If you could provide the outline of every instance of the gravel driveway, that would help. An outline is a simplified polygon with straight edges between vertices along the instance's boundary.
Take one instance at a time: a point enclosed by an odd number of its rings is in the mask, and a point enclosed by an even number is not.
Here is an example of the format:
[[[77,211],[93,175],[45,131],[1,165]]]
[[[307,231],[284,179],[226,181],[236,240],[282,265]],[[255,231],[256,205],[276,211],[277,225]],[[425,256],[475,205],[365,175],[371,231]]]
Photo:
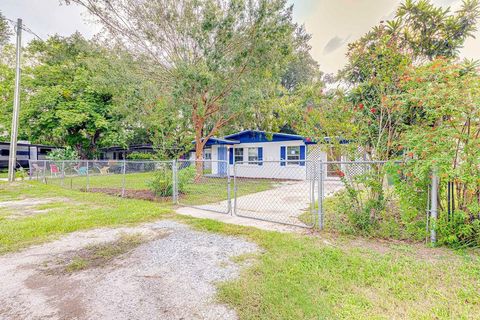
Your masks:
[[[237,319],[233,310],[215,301],[216,283],[232,279],[238,275],[240,267],[232,261],[232,257],[258,251],[256,245],[238,238],[195,231],[184,225],[173,221],[162,221],[132,228],[102,229],[73,233],[59,240],[0,257],[0,319]],[[45,265],[67,252],[81,249],[88,245],[116,240],[122,233],[165,234],[160,238],[142,244],[131,252],[117,258],[109,266],[89,269],[68,274],[49,274],[44,271]]]

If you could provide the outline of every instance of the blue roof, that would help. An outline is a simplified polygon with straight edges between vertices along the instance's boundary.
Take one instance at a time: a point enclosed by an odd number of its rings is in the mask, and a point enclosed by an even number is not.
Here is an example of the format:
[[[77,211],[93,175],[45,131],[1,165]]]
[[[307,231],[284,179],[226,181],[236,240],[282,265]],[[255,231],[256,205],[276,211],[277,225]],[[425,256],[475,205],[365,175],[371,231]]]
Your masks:
[[[293,134],[277,133],[269,133],[264,131],[250,130],[246,130],[234,134],[228,135],[223,138],[228,139],[234,139],[239,141],[239,143],[249,143],[270,142],[293,141],[302,141],[306,144],[314,144],[316,143],[302,136]]]
[[[240,142],[241,141],[221,138],[216,137],[212,137],[210,138],[209,138],[205,145],[205,146],[218,145],[230,145],[239,144]],[[194,143],[195,143],[195,141],[191,142]]]

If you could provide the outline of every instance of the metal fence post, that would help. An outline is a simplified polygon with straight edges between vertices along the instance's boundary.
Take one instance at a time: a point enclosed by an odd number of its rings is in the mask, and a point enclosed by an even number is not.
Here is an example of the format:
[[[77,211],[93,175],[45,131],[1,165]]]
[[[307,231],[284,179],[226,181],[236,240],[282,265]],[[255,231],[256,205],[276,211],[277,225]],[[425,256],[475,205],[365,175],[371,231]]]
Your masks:
[[[174,204],[178,204],[178,184],[177,165],[177,161],[174,159],[171,164],[172,166],[172,200]]]
[[[126,179],[126,160],[123,160],[122,177],[122,189],[121,196],[124,197],[125,195]]]
[[[89,170],[89,162],[87,159],[86,174],[86,190],[88,193],[90,186]]]
[[[43,181],[46,185],[47,183],[46,176],[47,164],[47,160],[44,160],[44,164],[43,175]]]
[[[64,186],[65,172],[65,161],[62,161],[62,167],[61,180],[61,184],[62,188]]]
[[[317,183],[319,183],[317,164],[317,161],[312,161],[311,164],[312,169],[310,169],[310,174],[312,178],[311,189],[311,213],[313,221],[313,224],[314,228],[318,226],[318,220],[319,222],[318,214],[318,210],[316,206],[317,204],[317,198],[319,198]]]
[[[431,191],[431,195],[430,200],[431,198],[430,215],[430,237],[431,243],[435,244],[437,239],[436,230],[436,224],[438,213],[438,186],[439,182],[438,178],[437,171],[435,168],[432,172],[432,178],[431,185],[432,183]]]
[[[232,215],[237,215],[237,187],[238,189],[237,182],[237,164],[235,161],[233,164],[233,202]]]
[[[322,160],[319,160],[318,167],[318,226],[321,231],[324,227],[324,214],[323,210],[324,188],[324,177],[323,164]]]
[[[228,207],[227,209],[229,214],[232,215],[233,215],[232,209],[231,192],[231,183],[230,170],[230,166],[228,162],[225,163],[225,164],[227,168],[226,172],[227,174],[227,195]]]

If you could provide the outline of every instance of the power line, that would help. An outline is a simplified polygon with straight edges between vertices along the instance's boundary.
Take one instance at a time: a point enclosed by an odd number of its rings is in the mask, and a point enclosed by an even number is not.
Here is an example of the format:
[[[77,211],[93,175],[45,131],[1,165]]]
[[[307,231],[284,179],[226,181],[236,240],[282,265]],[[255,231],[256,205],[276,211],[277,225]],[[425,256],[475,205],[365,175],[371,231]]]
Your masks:
[[[37,38],[42,41],[44,40],[33,31],[30,28],[23,24],[21,27],[22,30],[28,33],[29,33]],[[17,22],[11,19],[5,17],[4,19],[8,21],[12,24],[14,28],[17,28]]]

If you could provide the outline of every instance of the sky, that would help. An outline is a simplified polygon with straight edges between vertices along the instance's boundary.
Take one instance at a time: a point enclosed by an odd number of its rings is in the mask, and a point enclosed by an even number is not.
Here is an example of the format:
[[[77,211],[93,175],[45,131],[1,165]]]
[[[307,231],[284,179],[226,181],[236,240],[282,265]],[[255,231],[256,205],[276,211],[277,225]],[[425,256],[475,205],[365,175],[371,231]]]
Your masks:
[[[310,43],[312,47],[312,55],[318,62],[323,72],[333,73],[342,68],[346,61],[345,56],[348,43],[357,39],[382,20],[391,18],[401,0],[288,0],[294,7],[294,18],[297,23],[304,24],[307,30],[312,36]],[[78,30],[87,37],[91,37],[100,30],[99,26],[92,25],[83,8],[74,5],[68,6],[59,4],[59,0],[0,0],[0,9],[7,18],[11,19],[22,18],[26,26],[43,39],[54,34],[69,35]],[[476,32],[477,39],[468,39],[460,54],[463,58],[480,59],[480,31]],[[432,0],[436,5],[451,6],[453,11],[461,5],[461,0]],[[33,35],[25,34],[25,41],[32,39]]]

